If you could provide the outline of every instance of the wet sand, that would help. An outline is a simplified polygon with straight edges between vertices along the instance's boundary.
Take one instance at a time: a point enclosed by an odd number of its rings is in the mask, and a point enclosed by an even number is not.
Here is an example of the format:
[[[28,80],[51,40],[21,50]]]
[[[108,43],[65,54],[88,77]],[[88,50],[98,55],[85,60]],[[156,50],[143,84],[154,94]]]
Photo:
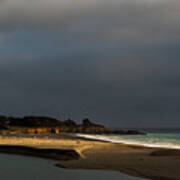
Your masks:
[[[77,138],[73,138],[69,137],[58,139],[35,138],[9,137],[4,137],[0,136],[0,151],[2,152],[2,147],[11,146],[13,151],[9,150],[8,149],[8,153],[18,154],[15,152],[18,151],[18,146],[24,147],[28,147],[37,149],[56,150],[72,151],[79,154],[75,158],[63,159],[64,154],[60,152],[58,153],[54,152],[49,154],[49,156],[53,154],[55,158],[51,158],[58,160],[57,156],[59,156],[59,160],[56,166],[63,168],[78,169],[93,169],[110,170],[119,171],[123,173],[139,177],[145,177],[150,179],[159,180],[180,180],[180,150],[175,150],[155,148],[148,148],[140,146],[128,145],[88,140],[81,139]],[[4,148],[3,153],[7,151]],[[26,152],[21,154],[26,155]],[[33,156],[33,152],[31,155]]]

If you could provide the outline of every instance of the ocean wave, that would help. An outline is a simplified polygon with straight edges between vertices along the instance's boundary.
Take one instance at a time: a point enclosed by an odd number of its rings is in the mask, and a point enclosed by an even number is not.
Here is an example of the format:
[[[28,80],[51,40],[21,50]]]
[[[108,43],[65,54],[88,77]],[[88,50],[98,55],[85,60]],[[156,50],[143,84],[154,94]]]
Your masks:
[[[125,135],[98,135],[80,134],[75,134],[79,137],[82,137],[90,139],[108,141],[106,142],[120,143],[132,145],[138,145],[148,147],[155,147],[173,149],[180,149],[180,134],[157,134],[139,135],[135,135],[131,136]]]

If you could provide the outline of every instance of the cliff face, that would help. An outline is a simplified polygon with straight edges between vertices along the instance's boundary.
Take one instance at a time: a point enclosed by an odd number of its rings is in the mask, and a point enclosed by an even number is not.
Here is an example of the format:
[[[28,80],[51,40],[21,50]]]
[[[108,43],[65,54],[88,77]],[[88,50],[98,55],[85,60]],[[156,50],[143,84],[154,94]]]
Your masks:
[[[14,117],[12,117],[0,116],[0,130],[5,130],[8,132],[13,131],[22,133],[33,134],[54,133],[56,134],[65,132],[66,133],[76,133],[97,134],[143,134],[137,131],[112,131],[105,127],[105,126],[93,123],[88,119],[84,119],[82,123],[83,124],[76,124],[73,120],[69,119],[65,121],[60,121],[56,119],[48,117],[27,116],[22,118]]]
[[[33,134],[51,133],[55,133],[57,134],[62,132],[77,133],[102,133],[108,130],[107,129],[104,126],[95,124],[89,121],[91,120],[87,119],[84,119],[82,123],[82,124],[79,125],[74,121],[70,119],[69,119],[65,121],[60,121],[56,119],[48,117],[47,117],[27,116],[22,118],[14,117],[10,117],[0,116],[0,130],[5,128],[6,127],[10,129],[12,129],[14,127],[18,128],[18,132],[22,130],[24,133]]]

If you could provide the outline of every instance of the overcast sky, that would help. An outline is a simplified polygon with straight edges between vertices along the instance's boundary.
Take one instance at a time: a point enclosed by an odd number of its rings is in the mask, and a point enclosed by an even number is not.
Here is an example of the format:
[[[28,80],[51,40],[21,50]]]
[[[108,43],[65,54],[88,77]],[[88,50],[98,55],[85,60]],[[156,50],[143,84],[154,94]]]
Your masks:
[[[180,13],[180,0],[30,0],[0,0],[0,114],[21,116],[26,115],[46,115],[56,117],[63,120],[69,117],[78,121],[85,117],[88,117],[99,123],[103,123],[109,126],[162,127],[180,127]]]

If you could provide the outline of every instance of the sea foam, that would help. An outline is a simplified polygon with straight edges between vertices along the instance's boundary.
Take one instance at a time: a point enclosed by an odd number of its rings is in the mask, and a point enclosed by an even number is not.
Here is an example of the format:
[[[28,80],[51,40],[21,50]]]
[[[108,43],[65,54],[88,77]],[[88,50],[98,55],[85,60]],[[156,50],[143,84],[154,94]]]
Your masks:
[[[139,135],[98,135],[80,134],[76,134],[78,137],[82,137],[90,139],[108,141],[106,142],[120,143],[132,145],[139,145],[147,147],[155,147],[175,149],[180,149],[180,134],[157,134],[153,133],[155,134]]]

